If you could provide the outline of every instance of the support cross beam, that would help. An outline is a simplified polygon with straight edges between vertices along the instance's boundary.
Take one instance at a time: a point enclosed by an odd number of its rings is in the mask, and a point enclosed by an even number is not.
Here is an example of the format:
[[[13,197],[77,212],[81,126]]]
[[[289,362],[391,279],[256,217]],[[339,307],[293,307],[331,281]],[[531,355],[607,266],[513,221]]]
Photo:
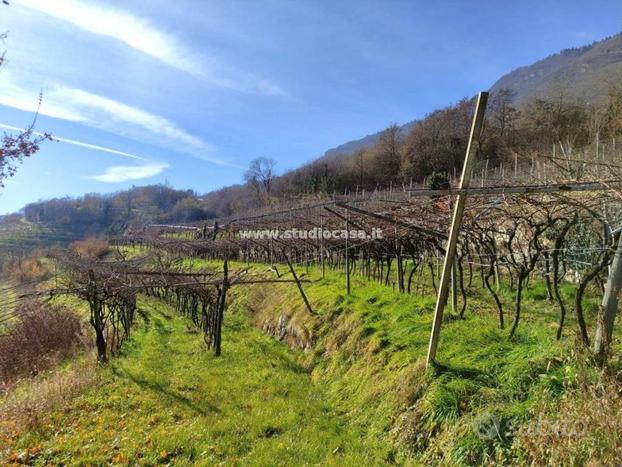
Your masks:
[[[391,218],[387,216],[375,213],[358,208],[344,203],[338,202],[336,205],[345,209],[367,216],[409,229],[418,232],[427,236],[445,239],[448,237],[445,234],[432,230],[412,224],[407,223]]]

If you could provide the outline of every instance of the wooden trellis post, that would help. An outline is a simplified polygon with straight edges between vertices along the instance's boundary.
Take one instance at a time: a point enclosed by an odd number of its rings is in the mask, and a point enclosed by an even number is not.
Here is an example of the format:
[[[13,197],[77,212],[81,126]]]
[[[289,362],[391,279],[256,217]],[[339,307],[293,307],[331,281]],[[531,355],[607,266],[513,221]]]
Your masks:
[[[438,345],[444,309],[447,303],[451,272],[456,256],[456,248],[462,222],[466,199],[466,193],[458,195],[455,208],[442,271],[429,345],[426,366],[430,366],[434,362]],[[460,184],[460,188],[468,188],[470,183],[472,168],[479,142],[483,125],[485,110],[488,97],[488,92],[480,92],[478,97],[470,135],[466,152]]]
[[[320,214],[320,249],[321,261],[322,279],[326,278],[325,277],[325,261],[324,240],[324,234],[323,218]]]
[[[457,282],[457,263],[455,259],[452,264],[451,273],[451,302],[452,312],[456,312],[458,305]]]
[[[603,299],[601,306],[601,315],[597,327],[594,344],[594,351],[597,357],[602,359],[612,338],[613,329],[615,317],[618,309],[618,299],[620,291],[622,288],[622,234],[620,234],[617,242],[617,246],[607,282]]]
[[[345,231],[346,229],[345,248],[345,258],[346,280],[346,295],[350,295],[351,288],[350,283],[350,278],[349,255],[349,241],[348,243],[349,235],[349,211],[346,210]]]

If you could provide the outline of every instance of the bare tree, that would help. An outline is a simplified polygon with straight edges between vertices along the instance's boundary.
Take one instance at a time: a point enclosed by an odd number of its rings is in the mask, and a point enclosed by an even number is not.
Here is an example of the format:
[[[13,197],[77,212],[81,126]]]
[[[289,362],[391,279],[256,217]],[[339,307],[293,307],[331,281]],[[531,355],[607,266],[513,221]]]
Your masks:
[[[368,165],[366,159],[366,150],[363,148],[359,148],[353,153],[352,157],[353,161],[353,165],[354,179],[359,187],[363,187],[366,185],[368,178]]]
[[[277,163],[272,159],[264,157],[260,157],[251,161],[248,170],[244,173],[244,180],[253,185],[260,195],[265,194],[269,195],[271,191],[272,185],[275,176],[275,172],[274,168]]]
[[[504,88],[493,94],[489,104],[489,119],[494,133],[497,133],[500,138],[504,137],[506,133],[513,130],[520,113],[512,103],[516,96],[516,92],[508,88]]]
[[[399,173],[401,160],[402,136],[401,138],[400,129],[396,124],[392,124],[381,133],[374,147],[373,168],[377,177],[384,181],[391,181],[396,179]]]

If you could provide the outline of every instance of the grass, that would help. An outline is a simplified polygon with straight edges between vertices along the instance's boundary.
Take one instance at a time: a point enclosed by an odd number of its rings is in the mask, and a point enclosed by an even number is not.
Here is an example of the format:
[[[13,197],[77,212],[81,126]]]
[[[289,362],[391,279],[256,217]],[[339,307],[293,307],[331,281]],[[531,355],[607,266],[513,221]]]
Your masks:
[[[472,426],[480,417],[491,414],[508,426],[519,425],[529,419],[542,397],[558,398],[566,388],[577,384],[573,357],[576,327],[573,317],[568,316],[563,341],[555,341],[558,314],[556,306],[546,301],[544,284],[534,281],[524,295],[523,316],[515,338],[510,341],[507,330],[498,330],[495,311],[486,292],[480,289],[475,276],[465,320],[445,318],[438,355],[439,366],[426,372],[424,366],[435,298],[402,294],[355,276],[350,297],[345,295],[344,277],[338,272],[328,271],[325,279],[305,285],[305,290],[319,317],[312,317],[306,310],[296,288],[290,284],[272,285],[269,291],[264,287],[233,288],[232,295],[236,301],[251,307],[257,328],[272,329],[283,316],[287,317],[289,330],[284,340],[310,350],[301,357],[315,380],[326,383],[332,403],[341,411],[347,413],[369,443],[380,439],[397,448],[384,453],[387,460],[428,463],[450,460],[452,464],[471,465],[493,460],[499,451],[515,460],[517,456],[513,436],[480,440]],[[500,292],[506,308],[506,323],[511,321],[512,292],[503,286]],[[593,296],[586,305],[589,321],[593,324],[597,301]],[[311,267],[306,278],[317,280],[321,273]],[[211,264],[200,260],[189,260],[197,269]],[[572,284],[564,284],[563,292],[569,299],[573,290]],[[252,266],[256,270],[264,270],[266,266]]]
[[[428,464],[471,465],[496,462],[529,462],[512,427],[520,426],[533,417],[544,399],[552,404],[570,388],[577,387],[579,377],[574,358],[574,318],[568,317],[563,341],[555,341],[557,308],[546,301],[545,285],[534,281],[526,292],[521,322],[514,340],[508,340],[508,330],[498,330],[495,311],[487,294],[480,289],[475,276],[465,320],[446,318],[441,336],[437,367],[426,371],[424,364],[435,297],[408,295],[354,276],[351,295],[345,296],[343,275],[330,269],[321,281],[318,269],[298,270],[313,282],[303,285],[316,314],[308,313],[294,284],[240,286],[231,288],[223,338],[223,356],[217,359],[205,350],[201,336],[170,308],[152,299],[141,299],[140,307],[147,312],[148,322],[140,325],[120,355],[99,371],[103,383],[72,400],[63,410],[55,410],[34,430],[17,433],[11,440],[11,456],[35,449],[34,463],[142,463],[263,465],[340,464]],[[493,437],[478,436],[478,430],[490,417],[498,422],[499,434]],[[506,323],[511,321],[512,292],[502,286],[500,292],[507,309]],[[219,264],[190,258],[186,264],[198,269]],[[593,296],[586,305],[589,321],[593,324],[597,301]],[[570,299],[573,287],[565,283],[563,293]],[[252,272],[265,271],[266,265],[251,265]],[[265,334],[277,335],[283,344]]]
[[[229,315],[224,332],[223,358],[216,358],[204,349],[201,336],[164,304],[152,299],[141,299],[140,307],[148,312],[149,322],[137,330],[120,355],[106,368],[100,370],[104,382],[75,399],[60,411],[53,412],[35,429],[23,434],[13,441],[8,459],[16,459],[21,452],[35,452],[30,461],[37,465],[74,463],[79,464],[132,463],[188,465],[212,465],[222,462],[242,465],[351,464],[373,461],[376,456],[375,444],[363,444],[360,434],[349,425],[347,417],[335,411],[322,387],[312,383],[308,372],[297,363],[294,352],[253,328],[245,314],[239,313]]]
[[[56,246],[66,245],[81,238],[85,234],[82,232],[74,232],[66,229],[67,225],[49,226],[34,222],[27,221],[24,217],[18,217],[14,215],[0,216],[0,265],[10,260],[17,255],[22,256],[38,249]]]
[[[15,308],[15,300],[16,296],[14,287],[12,283],[7,283],[1,284],[0,282],[0,303],[3,303],[0,306],[0,317],[3,316],[6,318],[0,318],[0,321],[4,321],[0,325],[0,334],[4,334],[10,325],[13,320],[9,318],[9,314],[13,312]]]

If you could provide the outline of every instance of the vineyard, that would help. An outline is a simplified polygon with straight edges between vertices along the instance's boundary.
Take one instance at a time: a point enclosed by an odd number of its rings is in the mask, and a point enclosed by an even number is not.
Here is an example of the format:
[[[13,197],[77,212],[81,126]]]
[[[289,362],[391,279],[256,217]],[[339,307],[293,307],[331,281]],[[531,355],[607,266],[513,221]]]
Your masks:
[[[503,280],[515,294],[511,310],[510,338],[516,334],[521,318],[523,291],[531,279],[546,283],[547,299],[559,307],[559,317],[556,338],[561,339],[569,307],[560,293],[560,283],[565,279],[577,284],[572,307],[582,343],[586,346],[590,343],[583,306],[584,296],[589,285],[596,281],[604,291],[606,280],[602,276],[612,261],[620,231],[620,166],[601,158],[595,161],[565,157],[550,157],[548,163],[529,161],[519,169],[517,158],[514,168],[515,178],[507,180],[502,166],[488,178],[487,161],[478,161],[484,168],[477,188],[469,188],[468,181],[477,170],[476,149],[482,128],[485,97],[476,112],[462,178],[458,189],[425,189],[408,187],[339,196],[326,201],[258,214],[218,220],[211,225],[150,225],[141,232],[115,239],[119,245],[142,246],[180,256],[270,264],[272,272],[281,277],[275,263],[288,264],[309,309],[313,313],[292,266],[320,266],[323,275],[326,268],[343,271],[346,295],[351,293],[351,276],[355,274],[403,293],[438,294],[437,315],[441,321],[451,277],[451,304],[455,316],[463,320],[468,307],[468,291],[477,276],[496,307],[499,328],[505,328],[507,311],[497,293]],[[611,340],[611,323],[607,329],[599,328],[596,353],[604,353],[604,334]],[[433,361],[440,324],[435,318],[430,355],[427,362]],[[442,227],[450,224],[454,207],[454,220],[449,236]],[[382,232],[382,238],[359,233]],[[292,239],[292,230],[306,234]],[[439,262],[443,256],[446,261],[441,272]],[[519,172],[522,183],[516,184]]]
[[[499,412],[505,420],[526,421],[515,415],[527,406],[532,410],[542,390],[569,394],[581,376],[575,373],[568,353],[589,355],[601,366],[618,347],[613,331],[619,283],[620,229],[622,222],[622,166],[617,165],[615,153],[516,156],[511,167],[492,166],[478,149],[486,97],[480,96],[461,178],[430,180],[424,186],[402,185],[287,202],[280,205],[205,222],[154,224],[110,238],[111,249],[86,255],[86,248],[49,249],[42,260],[55,271],[53,277],[3,287],[0,346],[11,339],[11,326],[34,314],[33,307],[73,306],[81,309],[88,321],[97,361],[111,382],[132,367],[132,354],[155,373],[170,373],[157,365],[157,358],[174,365],[157,345],[173,346],[160,322],[169,320],[176,333],[173,344],[189,368],[199,363],[220,376],[201,388],[219,393],[218,410],[228,411],[222,391],[231,391],[237,405],[243,398],[227,378],[227,368],[240,380],[247,374],[258,385],[256,370],[270,363],[280,377],[297,397],[310,397],[308,372],[315,381],[321,398],[332,402],[314,402],[309,412],[292,418],[291,431],[334,410],[328,430],[355,434],[332,444],[327,458],[320,447],[325,442],[318,433],[308,434],[318,446],[302,456],[309,462],[358,461],[357,432],[377,451],[365,455],[383,463],[415,458],[422,462],[437,462],[448,448],[458,463],[484,462],[505,457],[516,460],[525,453],[511,443],[522,436],[489,438],[458,434],[488,411]],[[197,453],[184,430],[176,447],[160,436],[158,443],[168,446],[155,451],[147,446],[152,463],[182,456],[189,463],[203,453],[212,462],[230,460],[222,451]],[[205,404],[193,395],[173,396],[163,383],[132,382],[195,408]],[[114,424],[114,411],[132,409],[90,397],[80,402],[107,414],[107,424]],[[100,445],[84,459],[130,462],[120,450],[113,455]],[[287,431],[275,421],[253,435],[266,440]],[[296,358],[257,331],[256,327],[305,354]],[[281,355],[276,363],[254,351],[256,344]],[[201,414],[201,428],[209,432],[217,423],[207,411]],[[17,436],[17,446],[26,446],[28,455],[40,455],[27,438]],[[175,372],[175,377],[196,389],[191,376]],[[133,398],[139,397],[134,386],[121,386]],[[244,462],[246,452],[240,447],[234,458]],[[268,396],[267,411],[281,403]],[[59,460],[52,449],[42,462]],[[51,442],[44,429],[35,439]],[[251,397],[254,410],[261,410],[262,402]],[[139,437],[139,426],[131,425],[132,436]],[[201,347],[214,352],[208,361]],[[291,368],[305,376],[286,374]],[[131,445],[135,454],[145,448]],[[227,436],[237,431],[228,425]],[[58,435],[66,442],[70,433]]]

